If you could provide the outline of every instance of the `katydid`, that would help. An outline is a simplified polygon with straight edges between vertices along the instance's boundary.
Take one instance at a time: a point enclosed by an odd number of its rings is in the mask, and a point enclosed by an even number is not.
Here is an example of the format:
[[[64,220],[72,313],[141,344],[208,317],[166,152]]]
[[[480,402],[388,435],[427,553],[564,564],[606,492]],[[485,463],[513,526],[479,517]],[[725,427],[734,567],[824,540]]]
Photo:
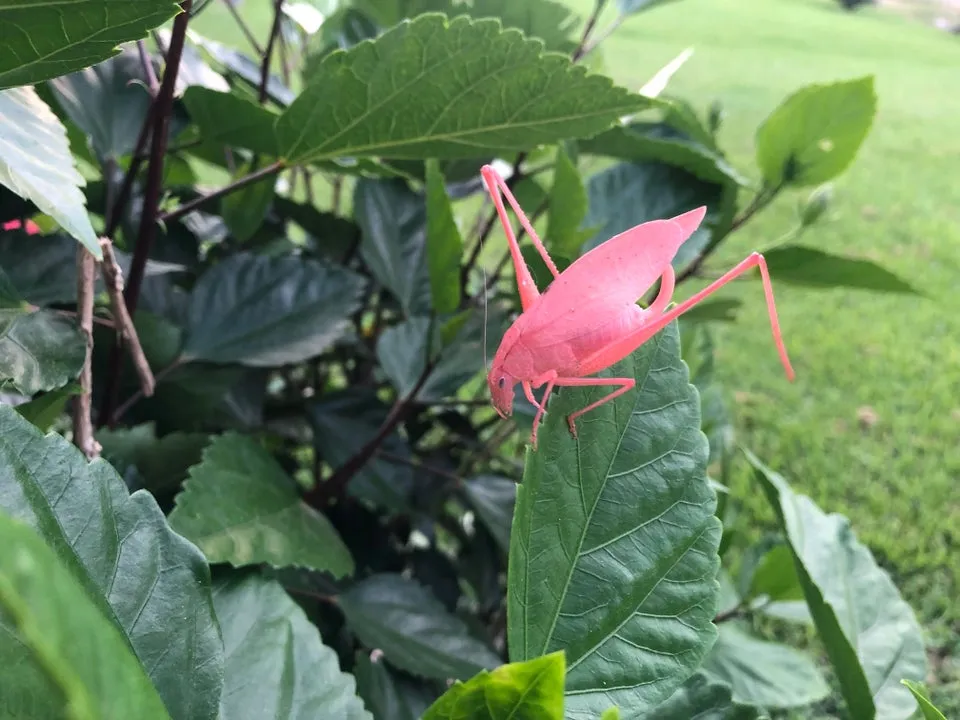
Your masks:
[[[570,433],[577,438],[576,418],[626,393],[636,385],[633,378],[590,377],[626,357],[679,316],[742,273],[759,266],[775,343],[789,380],[795,377],[782,339],[770,278],[763,256],[755,252],[717,280],[687,300],[669,309],[675,284],[675,274],[671,262],[681,245],[697,230],[707,211],[703,206],[667,220],[652,220],[626,231],[593,248],[560,273],[506,183],[489,164],[480,171],[505,231],[516,274],[522,313],[507,330],[496,353],[487,379],[494,408],[504,418],[511,416],[515,385],[519,382],[527,399],[537,408],[530,441],[536,449],[538,427],[554,387],[615,386],[615,390],[568,416]],[[555,279],[541,296],[524,260],[504,206],[501,189]],[[646,310],[636,304],[660,277],[658,295]],[[542,399],[538,403],[531,390],[546,384]]]

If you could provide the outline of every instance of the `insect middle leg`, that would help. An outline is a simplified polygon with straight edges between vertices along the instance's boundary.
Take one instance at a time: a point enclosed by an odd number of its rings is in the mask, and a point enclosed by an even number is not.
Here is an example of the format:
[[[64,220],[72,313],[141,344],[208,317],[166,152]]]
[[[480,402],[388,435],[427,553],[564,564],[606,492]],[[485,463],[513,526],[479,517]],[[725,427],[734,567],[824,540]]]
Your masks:
[[[576,418],[616,398],[632,389],[637,382],[632,378],[558,378],[552,383],[557,386],[579,387],[586,386],[604,386],[617,385],[617,389],[605,396],[568,416],[568,424],[571,433],[575,439],[577,435],[575,423]]]

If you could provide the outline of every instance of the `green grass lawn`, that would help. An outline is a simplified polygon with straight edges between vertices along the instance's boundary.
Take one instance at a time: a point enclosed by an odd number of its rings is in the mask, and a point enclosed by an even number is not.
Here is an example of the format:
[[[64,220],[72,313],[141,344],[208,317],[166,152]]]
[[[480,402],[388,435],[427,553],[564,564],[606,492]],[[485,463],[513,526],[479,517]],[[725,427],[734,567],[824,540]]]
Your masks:
[[[910,279],[928,294],[925,299],[840,290],[810,291],[780,284],[776,288],[782,327],[798,375],[795,384],[786,382],[771,340],[759,283],[739,283],[725,291],[746,301],[738,322],[719,332],[721,376],[736,407],[741,440],[826,509],[850,516],[858,533],[895,577],[926,625],[931,646],[956,656],[960,639],[960,441],[960,253],[960,38],[872,9],[846,14],[831,0],[683,0],[629,19],[603,47],[606,70],[619,82],[635,89],[686,46],[696,52],[671,83],[669,91],[690,99],[701,109],[720,99],[727,114],[720,138],[737,166],[753,176],[753,136],[756,126],[787,94],[807,83],[875,74],[880,112],[855,165],[838,180],[831,218],[801,239],[804,244],[874,260]],[[754,249],[767,245],[791,226],[797,197],[789,195],[736,235],[710,265],[723,271]],[[241,38],[218,3],[199,17],[198,30],[232,43]],[[247,0],[245,13],[261,37],[270,25],[267,0]],[[764,503],[743,475],[738,488],[753,495],[757,514],[765,512]],[[861,408],[870,408],[876,421],[868,426],[857,419]],[[594,0],[568,0],[584,16]],[[951,694],[960,695],[955,672]]]

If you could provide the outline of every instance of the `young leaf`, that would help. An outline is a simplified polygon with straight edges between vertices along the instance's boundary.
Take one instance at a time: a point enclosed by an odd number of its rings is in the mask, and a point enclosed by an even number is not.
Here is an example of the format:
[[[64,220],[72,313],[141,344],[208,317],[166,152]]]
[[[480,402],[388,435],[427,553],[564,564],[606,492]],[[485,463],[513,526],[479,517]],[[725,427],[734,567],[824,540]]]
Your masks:
[[[204,450],[202,462],[191,469],[183,490],[175,499],[176,506],[169,516],[170,526],[198,545],[211,563],[227,562],[236,566],[266,563],[274,567],[296,566],[329,572],[336,577],[353,574],[354,564],[349,551],[327,518],[302,502],[297,486],[267,451],[254,441],[235,433],[228,433],[217,438]]]
[[[225,654],[224,689],[220,699],[220,717],[224,720],[261,720],[265,718],[283,718],[287,720],[312,720],[323,718],[342,720],[374,720],[355,693],[355,682],[352,676],[340,671],[336,653],[324,644],[315,626],[277,583],[251,574],[237,574],[216,583],[213,598],[222,633]]]
[[[155,495],[177,490],[188,475],[188,469],[201,462],[203,450],[211,441],[210,435],[202,433],[173,432],[157,438],[153,424],[144,424],[132,428],[100,429],[95,435],[102,448],[102,457],[109,461],[123,477],[130,468],[135,468],[140,481],[139,486],[131,486],[131,490],[145,488]]]
[[[440,679],[468,679],[481,670],[495,668],[501,664],[500,658],[488,647],[472,636],[459,618],[449,613],[430,592],[417,583],[392,574],[376,574],[354,585],[340,596],[340,605],[350,629],[366,647],[382,650],[387,661],[399,668],[419,676]]]
[[[84,720],[135,718],[166,720],[170,717],[150,680],[118,630],[86,595],[85,589],[34,531],[4,513],[0,513],[0,630],[0,657],[4,658],[4,672],[0,674],[0,695],[8,712],[13,706],[12,699],[31,695],[32,717],[69,717]],[[20,662],[10,662],[17,655]]]
[[[0,89],[33,84],[87,67],[117,54],[119,44],[145,37],[148,31],[163,24],[178,12],[178,6],[170,0],[75,0],[53,3],[46,0],[19,0],[14,3],[7,2],[0,5],[0,27],[17,30],[5,34],[0,50]]]
[[[945,716],[931,702],[922,686],[918,683],[907,680],[901,680],[901,683],[908,688],[913,695],[924,719],[925,720],[947,720]]]
[[[748,592],[749,597],[756,597],[765,596],[771,601],[782,601],[801,600],[803,596],[790,548],[784,545],[777,545],[765,553],[758,563],[752,574]]]
[[[31,201],[43,212],[52,217],[71,235],[83,244],[98,260],[102,258],[102,253],[85,207],[85,199],[79,188],[85,185],[85,179],[77,172],[63,125],[31,86],[0,91],[0,183],[22,197]],[[0,6],[0,19],[5,14]]]
[[[641,109],[649,101],[618,87],[602,76],[590,75],[561,54],[544,54],[542,42],[526,39],[518,30],[503,30],[497,19],[472,20],[463,16],[450,20],[440,14],[428,14],[401,23],[375,40],[326,56],[301,94],[276,123],[281,155],[294,164],[345,156],[379,156],[411,159],[476,157],[478,153],[521,150],[567,138],[590,136],[607,128],[623,114]]]
[[[731,686],[735,701],[770,709],[779,709],[806,706],[824,698],[830,693],[826,683],[812,658],[786,645],[756,639],[729,622],[720,626],[718,640],[706,657],[700,670],[708,675]]]
[[[74,320],[48,310],[30,311],[24,308],[0,308],[0,384],[9,383],[26,395],[32,395],[39,391],[52,390],[63,386],[77,377],[85,359],[86,346],[82,335]]]
[[[211,362],[234,363],[256,367],[272,367],[299,362],[322,353],[344,333],[350,314],[356,310],[364,284],[363,278],[343,268],[293,256],[270,257],[239,252],[213,267],[200,277],[192,292],[183,350],[183,360],[203,360]]]
[[[876,110],[876,99],[873,76],[867,76],[855,80],[809,85],[787,98],[758,128],[756,136],[757,162],[767,186],[776,187],[782,184],[797,186],[818,185],[836,177],[849,166],[870,129]]]
[[[353,673],[356,679],[358,694],[374,717],[381,720],[422,720],[424,713],[439,694],[425,684],[418,684],[414,681],[405,677],[401,677],[379,658],[379,650],[369,654],[362,652],[357,653]]]
[[[9,407],[0,407],[0,508],[36,529],[104,614],[111,618],[143,665],[172,717],[215,718],[222,682],[222,646],[211,601],[209,569],[199,549],[171,531],[154,498],[144,491],[129,495],[115,471],[103,459],[88,463],[79,450],[57,435],[44,435]]]
[[[439,314],[452,313],[458,308],[460,299],[460,263],[463,250],[463,243],[444,184],[444,180],[437,161],[432,158],[426,162],[427,219],[426,245],[433,310]]]
[[[786,246],[773,249],[764,254],[771,276],[779,281],[801,286],[825,288],[842,287],[888,292],[921,295],[916,289],[896,275],[871,261],[842,257],[811,248],[799,246]]]
[[[758,720],[767,716],[756,708],[738,703],[733,700],[729,686],[710,679],[702,673],[696,673],[679,688],[669,699],[647,715],[642,716],[647,720],[739,720]]]
[[[528,450],[525,473],[519,488],[511,541],[508,586],[508,644],[513,662],[564,648],[567,660],[566,701],[568,716],[596,717],[613,703],[638,715],[666,700],[695,670],[717,636],[712,622],[717,608],[720,525],[714,514],[717,497],[706,480],[707,442],[701,431],[697,395],[679,355],[679,334],[675,322],[628,357],[602,374],[606,376],[637,378],[637,388],[589,413],[578,421],[579,441],[570,437],[566,416],[599,397],[596,388],[563,389],[552,400],[540,432],[540,450]],[[598,587],[605,587],[603,603],[594,600]]]
[[[922,633],[911,608],[900,596],[888,574],[877,565],[869,550],[856,539],[846,518],[836,514],[827,515],[806,496],[794,493],[785,479],[765,466],[750,451],[744,451],[787,536],[808,606],[835,670],[848,709],[853,717],[897,720],[910,717],[915,710],[915,703],[909,691],[899,683],[900,678],[921,678],[926,676],[927,666]]]
[[[277,153],[275,126],[277,114],[236,94],[212,91],[206,88],[194,86],[185,91],[183,100],[192,121],[198,126],[203,142],[250,150],[274,158]]]
[[[517,489],[517,483],[507,478],[489,475],[482,475],[473,478],[463,484],[463,492],[479,517],[504,552],[509,552],[509,542]]]
[[[224,197],[221,202],[221,215],[231,234],[238,243],[244,243],[254,236],[263,224],[272,201],[275,195],[276,176],[268,176]],[[254,172],[256,168],[252,164],[244,163],[234,175],[234,181]]]
[[[564,653],[559,651],[529,661],[503,665],[490,672],[484,671],[464,683],[457,682],[426,711],[422,720],[457,720],[466,717],[476,720],[499,720],[504,717],[519,720],[562,720],[564,707]]]
[[[69,398],[80,393],[81,389],[79,385],[72,383],[66,387],[45,393],[25,403],[16,406],[17,412],[43,432],[47,432],[57,419],[63,412]]]
[[[592,229],[581,229],[581,225],[588,212],[588,197],[580,174],[564,148],[560,146],[557,151],[554,180],[549,197],[547,228],[544,241],[551,255],[574,259],[578,257],[583,243],[595,233]]]

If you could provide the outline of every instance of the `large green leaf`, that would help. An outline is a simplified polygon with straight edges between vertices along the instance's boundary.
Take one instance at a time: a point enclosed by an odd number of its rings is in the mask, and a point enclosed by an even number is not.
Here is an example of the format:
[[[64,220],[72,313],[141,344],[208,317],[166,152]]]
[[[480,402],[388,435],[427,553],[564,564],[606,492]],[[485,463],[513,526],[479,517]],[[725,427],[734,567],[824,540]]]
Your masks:
[[[503,665],[490,672],[484,671],[464,683],[457,682],[427,710],[422,720],[460,720],[465,717],[474,720],[500,720],[504,718],[519,720],[562,720],[564,707],[564,653],[559,651],[529,661]]]
[[[584,252],[618,234],[647,221],[670,218],[704,204],[709,208],[704,222],[681,247],[673,259],[673,266],[678,272],[688,265],[709,242],[711,235],[708,226],[716,220],[722,199],[723,186],[701,180],[682,169],[652,162],[648,163],[620,163],[591,176],[588,185],[590,208],[585,224],[601,228],[584,247]]]
[[[480,475],[463,483],[463,491],[479,518],[504,552],[509,552],[510,534],[518,483],[507,478],[489,475]]]
[[[262,720],[267,717],[288,720],[373,720],[355,693],[354,677],[340,671],[336,653],[324,645],[316,628],[276,582],[249,574],[233,576],[218,582],[214,589],[214,602],[222,631],[225,654],[224,690],[220,700],[220,720]]]
[[[89,597],[119,629],[149,675],[173,718],[216,718],[222,679],[222,646],[210,593],[209,569],[199,549],[171,530],[151,494],[142,491],[129,496],[118,474],[102,459],[88,464],[78,449],[56,434],[45,436],[9,407],[0,407],[0,508],[34,527],[81,584]]]
[[[564,389],[552,398],[539,435],[539,451],[528,450],[523,483],[519,486],[510,550],[508,605],[508,644],[512,661],[529,659],[562,648],[567,654],[566,702],[568,718],[595,718],[613,703],[639,716],[666,699],[695,671],[717,635],[712,620],[717,610],[720,525],[714,514],[717,499],[706,478],[707,440],[701,432],[698,399],[679,354],[679,333],[674,322],[630,356],[600,375],[636,378],[637,388],[590,412],[578,421],[579,440],[570,437],[566,416],[610,391],[606,388]]]
[[[176,506],[168,518],[172,527],[199,546],[211,563],[228,562],[234,566],[267,563],[275,567],[296,566],[327,571],[337,577],[353,574],[354,566],[350,553],[327,518],[301,501],[298,486],[283,470],[274,458],[255,441],[235,433],[228,433],[217,438],[204,450],[202,462],[191,469],[183,490],[176,498]]]
[[[28,396],[40,391],[58,389],[77,377],[85,360],[86,347],[84,339],[74,319],[47,310],[31,311],[24,308],[1,308],[0,313],[0,385],[9,383]]]
[[[146,115],[151,104],[150,95],[144,86],[146,79],[137,51],[127,50],[117,56],[91,67],[55,79],[50,82],[56,99],[66,114],[90,139],[94,151],[101,160],[116,160],[134,151]]]
[[[902,684],[910,690],[914,697],[920,710],[924,720],[947,720],[945,716],[932,704],[923,688],[919,683],[903,680]]]
[[[564,148],[560,146],[557,151],[553,185],[549,197],[547,228],[544,241],[551,254],[570,260],[576,260],[585,241],[593,235],[594,229],[580,229],[588,212],[589,201],[582,177],[576,166]]]
[[[616,86],[603,76],[588,76],[585,70],[559,54],[544,54],[542,42],[527,39],[517,30],[503,31],[498,20],[448,19],[440,14],[427,14],[398,25],[375,40],[364,42],[345,52],[334,52],[323,60],[307,86],[276,124],[281,154],[289,160],[298,163],[345,156],[382,156],[395,158],[474,157],[487,151],[521,150],[567,138],[588,136],[602,131],[623,114],[641,109],[648,101]]]
[[[764,253],[770,274],[777,280],[796,285],[821,288],[842,287],[908,294],[919,294],[916,289],[896,275],[869,260],[848,258],[824,252],[813,248],[798,246],[783,246]]]
[[[647,720],[758,720],[763,716],[757,708],[735,702],[731,696],[731,690],[728,686],[710,679],[702,673],[696,673],[683,686],[666,701],[648,714],[640,716]]]
[[[101,444],[103,457],[108,460],[121,475],[125,476],[129,468],[136,468],[138,483],[130,489],[145,488],[155,495],[177,490],[187,476],[189,468],[201,462],[203,449],[210,443],[210,436],[203,433],[173,432],[158,438],[153,424],[144,424],[132,428],[100,429],[96,434],[97,441]]]
[[[270,367],[296,363],[320,354],[341,337],[348,324],[349,315],[357,309],[364,283],[361,277],[343,268],[293,256],[269,257],[239,252],[211,268],[198,281],[193,291],[187,319],[183,354],[184,360],[202,360],[259,367]]]
[[[0,27],[8,29],[0,46],[0,88],[34,84],[84,68],[115,55],[120,44],[145,36],[149,30],[163,24],[178,11],[178,6],[170,0],[3,0],[0,4]]]
[[[198,126],[202,141],[246,149],[272,157],[277,155],[277,142],[274,128],[277,118],[277,114],[237,94],[218,92],[202,87],[192,86],[184,93],[183,100],[192,120]]]
[[[430,159],[426,165],[427,217],[426,246],[432,304],[434,311],[441,314],[454,312],[460,304],[460,263],[463,250],[463,243],[444,184],[444,179],[436,160]]]
[[[362,697],[367,708],[378,720],[421,720],[423,714],[436,698],[438,693],[405,677],[401,677],[381,660],[379,650],[371,653],[357,653],[353,673],[356,678],[358,695]]]
[[[83,588],[36,533],[24,524],[0,512],[0,658],[4,659],[4,672],[0,674],[0,695],[5,717],[70,717],[79,720],[99,720],[137,718],[162,720],[169,717],[155,688],[118,630],[86,595]],[[15,706],[23,712],[28,701],[32,706],[30,714],[20,715]],[[16,657],[20,663],[9,662]]]
[[[462,620],[448,612],[429,591],[417,583],[392,574],[376,574],[358,583],[339,596],[340,605],[350,628],[365,646],[382,650],[386,659],[397,667],[420,676],[441,679],[468,679],[481,670],[495,668],[501,664],[499,657],[488,647],[471,635]]]
[[[730,685],[735,701],[767,708],[787,708],[805,706],[821,700],[829,694],[829,688],[812,658],[788,646],[755,638],[731,623],[720,626],[718,640],[705,659],[701,669],[709,675]]]
[[[757,162],[767,186],[776,187],[783,183],[798,186],[819,185],[840,174],[849,166],[870,129],[876,110],[876,99],[873,76],[866,76],[855,80],[809,85],[787,98],[758,128],[756,136]]]
[[[877,565],[869,550],[857,540],[846,517],[836,514],[827,515],[808,497],[794,493],[785,479],[765,466],[748,450],[747,457],[777,516],[790,544],[805,597],[819,634],[830,657],[849,711],[854,718],[894,720],[911,717],[916,708],[913,696],[899,681],[903,678],[925,678],[927,667],[922,632],[911,608],[901,597],[889,575]]]
[[[77,172],[63,125],[31,86],[0,91],[0,183],[22,197],[31,201],[42,211],[52,217],[71,235],[81,242],[98,260],[102,258],[102,253],[85,207],[85,198],[80,189],[86,180]],[[0,4],[0,24],[5,14]]]

